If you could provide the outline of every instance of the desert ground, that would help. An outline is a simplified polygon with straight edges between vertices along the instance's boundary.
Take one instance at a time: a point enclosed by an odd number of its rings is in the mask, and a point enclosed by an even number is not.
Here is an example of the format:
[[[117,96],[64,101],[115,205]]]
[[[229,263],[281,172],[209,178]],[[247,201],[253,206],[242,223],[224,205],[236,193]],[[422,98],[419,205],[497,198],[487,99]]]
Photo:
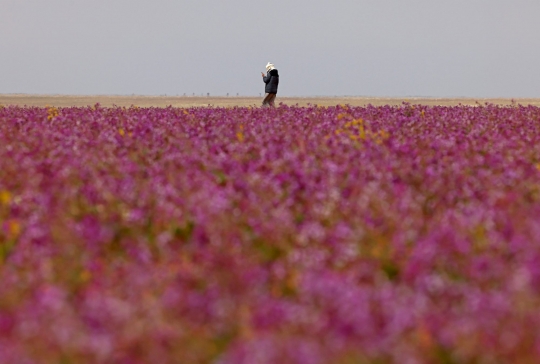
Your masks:
[[[179,107],[202,107],[206,106],[227,107],[258,106],[261,102],[262,97],[243,97],[159,96],[86,95],[82,96],[72,95],[40,95],[18,94],[0,94],[0,105],[35,106],[41,107],[48,106],[64,107],[93,105],[97,103],[107,107],[114,106],[127,107],[133,105],[141,107],[164,107],[168,106]],[[518,98],[514,99],[504,98],[420,98],[416,97],[406,98],[360,97],[282,97],[278,96],[276,103],[305,106],[309,104],[323,106],[329,106],[341,104],[348,104],[352,106],[364,106],[369,104],[377,106],[382,105],[399,105],[403,102],[414,104],[451,106],[456,105],[481,105],[487,103],[502,105],[518,104],[540,106],[540,99],[534,98]]]

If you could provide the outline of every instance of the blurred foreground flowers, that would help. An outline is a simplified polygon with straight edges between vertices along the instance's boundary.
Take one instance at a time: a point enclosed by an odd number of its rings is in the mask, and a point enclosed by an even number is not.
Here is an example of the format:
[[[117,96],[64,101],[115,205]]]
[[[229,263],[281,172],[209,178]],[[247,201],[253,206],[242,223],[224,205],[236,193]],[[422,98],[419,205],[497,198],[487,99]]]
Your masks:
[[[400,107],[280,107],[275,109],[167,108],[0,108],[0,363],[348,363],[435,363],[439,362],[536,363],[540,357],[540,111],[534,107],[427,107],[405,104]]]

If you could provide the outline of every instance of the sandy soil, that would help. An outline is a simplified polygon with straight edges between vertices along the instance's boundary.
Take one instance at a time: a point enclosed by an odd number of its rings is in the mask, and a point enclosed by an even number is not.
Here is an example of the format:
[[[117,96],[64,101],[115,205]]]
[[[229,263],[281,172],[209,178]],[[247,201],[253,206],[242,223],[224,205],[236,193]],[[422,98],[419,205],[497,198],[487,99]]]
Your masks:
[[[0,94],[0,105],[39,106],[52,106],[61,107],[93,105],[97,103],[109,107],[115,105],[119,106],[160,107],[172,106],[177,107],[210,106],[230,107],[239,106],[260,106],[262,97],[206,97],[140,96],[113,96],[103,95],[87,96],[65,95],[38,95],[16,94]],[[304,106],[310,104],[325,106],[329,106],[341,104],[349,104],[353,106],[378,105],[398,105],[404,102],[427,105],[475,105],[489,103],[501,105],[510,105],[513,101],[517,104],[540,106],[540,99],[509,99],[499,98],[495,99],[451,98],[391,98],[369,97],[278,97],[276,102],[288,105],[297,105]]]

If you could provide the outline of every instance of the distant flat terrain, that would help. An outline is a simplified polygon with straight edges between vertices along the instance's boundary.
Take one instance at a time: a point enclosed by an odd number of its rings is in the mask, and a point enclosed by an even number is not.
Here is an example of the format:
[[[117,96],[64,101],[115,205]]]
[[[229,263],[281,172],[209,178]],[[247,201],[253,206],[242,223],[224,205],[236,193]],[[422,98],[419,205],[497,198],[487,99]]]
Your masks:
[[[48,106],[62,107],[95,105],[97,103],[109,107],[114,105],[118,106],[161,107],[171,106],[176,107],[201,107],[205,106],[228,107],[260,106],[262,97],[204,97],[198,96],[194,97],[188,96],[134,96],[96,95],[88,96],[66,95],[39,95],[17,94],[0,94],[0,105],[35,106],[43,107]],[[519,98],[515,99],[499,98],[486,99],[480,98],[399,98],[365,97],[282,97],[278,96],[276,103],[305,106],[309,104],[323,106],[329,106],[343,104],[348,104],[354,106],[377,105],[399,105],[406,101],[413,104],[454,106],[452,105],[475,105],[489,103],[500,105],[511,105],[513,102],[517,104],[540,106],[540,98]]]

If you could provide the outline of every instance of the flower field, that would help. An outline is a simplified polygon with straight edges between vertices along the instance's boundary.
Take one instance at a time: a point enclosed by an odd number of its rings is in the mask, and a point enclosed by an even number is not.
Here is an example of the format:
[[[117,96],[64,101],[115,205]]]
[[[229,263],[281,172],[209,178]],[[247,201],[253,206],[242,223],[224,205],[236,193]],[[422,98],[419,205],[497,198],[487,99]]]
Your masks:
[[[0,107],[0,363],[237,363],[242,364],[291,363],[308,364],[399,363],[538,363],[540,356],[540,108],[519,106],[433,107],[405,104],[401,106],[237,108],[60,108]]]

